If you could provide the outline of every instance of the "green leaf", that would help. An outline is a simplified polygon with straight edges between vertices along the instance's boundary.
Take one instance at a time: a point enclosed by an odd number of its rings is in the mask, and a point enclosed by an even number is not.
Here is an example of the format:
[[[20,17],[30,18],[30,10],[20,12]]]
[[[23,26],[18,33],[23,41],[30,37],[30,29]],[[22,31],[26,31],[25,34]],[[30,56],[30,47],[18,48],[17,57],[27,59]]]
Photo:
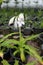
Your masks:
[[[4,0],[0,0],[0,3],[4,2],[2,1]]]
[[[14,65],[19,65],[19,61],[17,60],[16,59]]]
[[[20,50],[16,50],[13,54],[15,56],[19,51]]]
[[[8,37],[13,35],[14,34],[18,34],[18,32],[14,33],[12,33],[7,35],[0,40],[0,44],[1,43],[7,39]]]
[[[35,57],[37,61],[42,62],[42,59],[38,53],[35,48],[30,45],[25,45],[25,49],[28,49],[29,51],[33,56],[34,57]]]
[[[1,49],[0,52],[0,57],[3,58],[4,53]]]
[[[43,20],[40,24],[40,28],[43,28]]]
[[[24,49],[22,48],[20,48],[20,57],[23,63],[25,60]]]
[[[25,51],[26,53],[31,55],[32,57],[33,55],[30,51],[29,53],[29,49],[28,52],[26,49]]]
[[[19,44],[20,43],[16,40],[12,39],[9,39],[5,40],[2,44],[1,42],[0,47],[3,46],[4,47],[11,48],[15,48],[17,47],[13,45],[15,44]]]
[[[35,34],[37,35],[33,35],[29,36],[25,39],[26,41],[29,40],[29,41],[37,38],[40,34]]]
[[[11,65],[5,60],[2,61],[3,65]]]
[[[25,39],[22,37],[21,37],[19,42],[20,44],[19,45],[23,47],[23,46],[25,43]]]
[[[29,62],[25,65],[35,65],[36,63],[36,61],[32,61],[34,62]]]

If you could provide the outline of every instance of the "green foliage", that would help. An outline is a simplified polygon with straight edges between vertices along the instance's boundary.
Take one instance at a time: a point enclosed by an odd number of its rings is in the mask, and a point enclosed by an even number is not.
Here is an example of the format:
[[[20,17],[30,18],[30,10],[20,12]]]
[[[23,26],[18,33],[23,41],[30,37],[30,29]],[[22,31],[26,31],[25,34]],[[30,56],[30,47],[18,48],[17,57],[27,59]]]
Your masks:
[[[4,0],[0,0],[0,3],[4,2],[2,1]]]
[[[43,22],[42,20],[39,26],[39,27],[43,29]]]
[[[2,61],[3,65],[11,65],[5,60]]]
[[[32,61],[34,62],[29,62],[25,65],[35,65],[36,63],[36,61]]]
[[[8,63],[9,62],[3,59],[1,63],[4,65],[11,65]],[[28,62],[24,65],[35,65],[36,63],[36,61],[32,61],[34,62]],[[19,65],[19,61],[17,60],[15,60],[14,65]]]
[[[5,39],[12,35],[16,33],[12,33],[10,34],[9,34],[2,39],[1,38],[0,44],[1,42],[0,47],[3,46],[9,48],[16,48],[16,49],[13,54],[14,56],[19,52],[20,53],[20,57],[23,62],[25,61],[25,55],[24,51],[33,56],[38,59],[37,60],[37,61],[42,62],[42,58],[40,56],[37,52],[37,49],[31,46],[32,45],[27,45],[26,41],[28,41],[29,39],[29,41],[34,39],[38,37],[40,34],[33,35],[26,38],[23,38],[22,34],[20,32],[20,40],[16,41],[18,40],[12,39]],[[16,43],[18,46],[15,46]],[[28,51],[27,52],[27,50],[28,50]]]
[[[19,61],[17,60],[16,59],[14,65],[19,65]]]
[[[12,33],[7,35],[3,38],[0,40],[0,44],[2,42],[10,36],[12,36],[14,34],[18,34],[18,32],[14,33]]]
[[[38,53],[35,48],[30,45],[28,47],[28,45],[24,47],[28,50],[29,48],[29,54],[31,54],[31,56],[35,57],[37,61],[42,62],[42,59]],[[28,53],[28,52],[27,51],[27,53]]]

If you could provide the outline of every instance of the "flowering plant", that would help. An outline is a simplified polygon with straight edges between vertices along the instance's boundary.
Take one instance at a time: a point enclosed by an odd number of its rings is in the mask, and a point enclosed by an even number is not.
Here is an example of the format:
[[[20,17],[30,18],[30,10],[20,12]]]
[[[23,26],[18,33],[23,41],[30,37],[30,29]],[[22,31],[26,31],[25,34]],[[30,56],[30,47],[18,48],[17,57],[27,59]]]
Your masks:
[[[25,52],[36,58],[36,61],[39,61],[40,63],[43,64],[43,61],[39,54],[38,54],[37,49],[32,46],[30,44],[28,45],[26,44],[27,41],[30,41],[38,37],[41,34],[31,35],[31,36],[29,36],[29,37],[25,38],[22,36],[22,33],[21,33],[21,26],[22,26],[22,24],[24,24],[24,23],[20,23],[19,25],[18,22],[20,22],[20,21],[17,22],[19,28],[19,32],[18,33],[19,33],[19,40],[15,40],[15,39],[7,39],[10,36],[16,33],[11,33],[11,34],[9,34],[6,36],[3,39],[0,40],[0,42],[1,44],[0,44],[0,47],[4,46],[4,47],[7,47],[7,48],[15,48],[16,50],[13,52],[13,54],[15,56],[17,53],[20,53],[20,58],[22,60],[23,63],[27,59],[25,58]],[[22,16],[20,20],[22,20]],[[17,44],[18,46],[16,46]],[[11,22],[11,19],[10,22]],[[23,20],[24,21],[24,19]],[[14,18],[13,18],[14,19]],[[16,21],[15,21],[16,22]],[[22,21],[21,21],[22,22]],[[9,23],[10,24],[10,23]],[[15,27],[16,27],[16,26]]]

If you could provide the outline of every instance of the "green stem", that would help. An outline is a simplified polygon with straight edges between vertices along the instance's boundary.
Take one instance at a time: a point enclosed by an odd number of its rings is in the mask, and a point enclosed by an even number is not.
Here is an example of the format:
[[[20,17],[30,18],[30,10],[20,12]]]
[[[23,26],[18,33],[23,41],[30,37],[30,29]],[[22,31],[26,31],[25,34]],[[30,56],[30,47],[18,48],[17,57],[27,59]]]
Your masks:
[[[21,27],[19,27],[19,29],[20,39],[21,41]]]

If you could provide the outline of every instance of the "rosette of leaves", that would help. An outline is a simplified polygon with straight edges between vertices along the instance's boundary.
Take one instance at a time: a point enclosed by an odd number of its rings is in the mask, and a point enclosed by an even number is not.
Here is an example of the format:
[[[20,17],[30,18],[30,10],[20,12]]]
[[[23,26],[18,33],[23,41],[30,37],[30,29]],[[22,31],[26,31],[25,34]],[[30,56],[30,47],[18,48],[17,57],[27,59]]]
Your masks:
[[[1,63],[4,65],[11,65],[8,63],[9,62],[3,59]],[[17,60],[16,59],[14,65],[19,65],[19,61]]]
[[[19,40],[12,39],[8,39],[8,37],[13,35],[14,34],[16,33],[12,33],[7,35],[2,39],[0,41],[0,47],[4,46],[2,47],[12,48],[16,48],[16,49],[13,53],[14,57],[17,53],[18,55],[18,51],[20,53],[20,57],[23,63],[25,60],[26,60],[24,51],[37,59],[35,60],[38,61],[42,64],[43,64],[43,61],[39,54],[38,55],[37,49],[30,45],[26,45],[28,44],[26,42],[37,38],[40,34],[32,35],[26,38],[23,38],[22,34],[20,33],[19,39],[20,38]],[[17,43],[18,46],[16,46]]]
[[[8,63],[8,61],[5,60],[2,60],[2,62],[1,62],[3,65],[11,65]],[[28,62],[25,65],[34,65],[36,63],[36,61],[33,61],[33,62]],[[19,65],[19,61],[18,60],[15,60],[14,65]],[[24,64],[23,65],[24,65]]]

